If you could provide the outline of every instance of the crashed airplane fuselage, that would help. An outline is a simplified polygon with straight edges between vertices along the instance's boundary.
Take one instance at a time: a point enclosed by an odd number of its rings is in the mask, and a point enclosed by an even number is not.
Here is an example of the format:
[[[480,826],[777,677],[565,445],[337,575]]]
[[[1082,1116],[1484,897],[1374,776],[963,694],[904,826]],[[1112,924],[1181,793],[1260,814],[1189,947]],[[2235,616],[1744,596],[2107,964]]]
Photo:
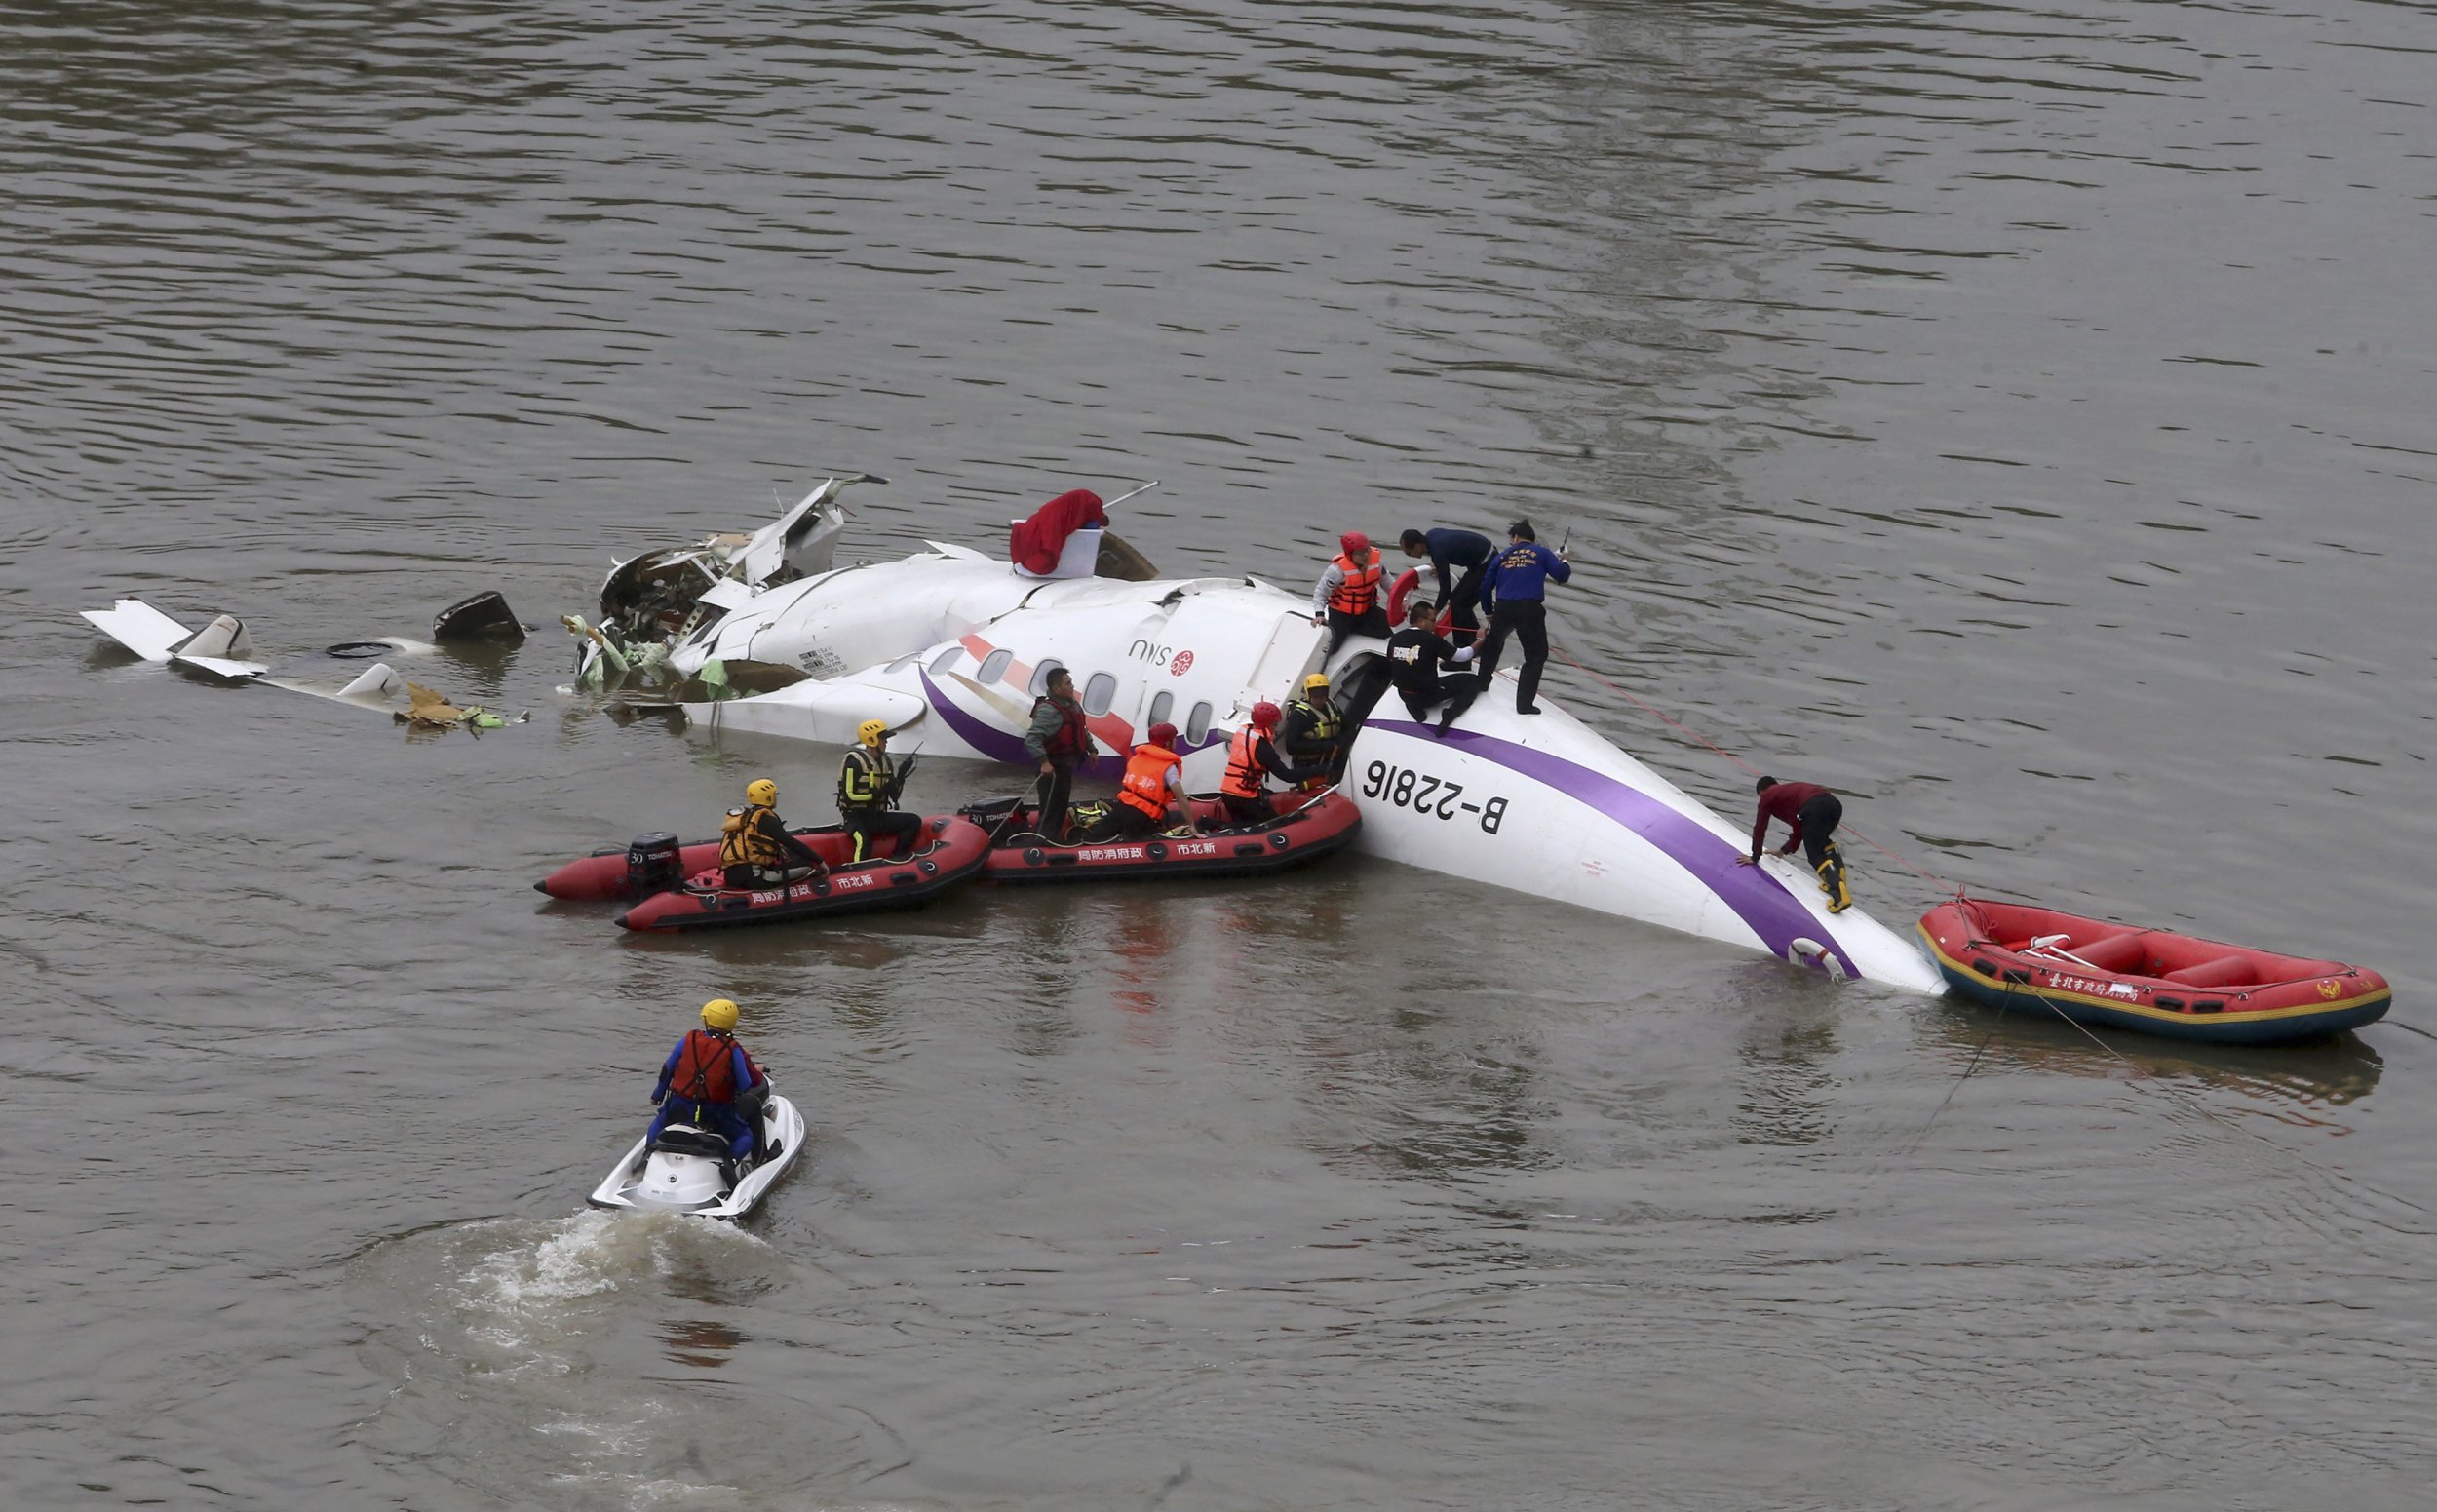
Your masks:
[[[982,552],[931,542],[932,549],[901,560],[825,570],[762,590],[733,579],[667,652],[672,671],[693,677],[715,664],[754,666],[799,679],[754,696],[683,704],[704,726],[844,744],[864,719],[920,726],[922,752],[1030,766],[1022,742],[1032,703],[1053,666],[1069,670],[1102,753],[1090,774],[1115,778],[1127,752],[1153,723],[1176,724],[1188,787],[1215,788],[1229,736],[1258,701],[1286,702],[1307,672],[1323,668],[1326,638],[1301,598],[1254,579],[1035,579]],[[1937,992],[1943,984],[1917,948],[1856,909],[1832,916],[1808,874],[1773,855],[1759,867],[1736,866],[1749,837],[1550,701],[1526,717],[1502,690],[1482,698],[1444,738],[1410,719],[1392,695],[1358,725],[1343,787],[1364,812],[1360,846],[1389,859],[1745,947],[1832,973]],[[1327,666],[1341,687],[1378,692],[1380,641],[1355,637]],[[834,490],[805,502],[834,513]]]

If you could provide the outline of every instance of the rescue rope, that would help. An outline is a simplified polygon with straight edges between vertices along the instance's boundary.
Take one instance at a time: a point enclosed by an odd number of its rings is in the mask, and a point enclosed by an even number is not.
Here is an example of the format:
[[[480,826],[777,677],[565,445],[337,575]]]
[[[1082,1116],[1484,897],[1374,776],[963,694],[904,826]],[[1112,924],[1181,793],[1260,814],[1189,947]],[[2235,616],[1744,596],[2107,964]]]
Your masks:
[[[1756,779],[1764,774],[1688,726],[1669,716],[1631,691],[1604,678],[1552,642],[1551,654],[1605,687],[1624,697],[1698,744],[1718,755]],[[1947,892],[1959,896],[1963,891],[1962,886],[1915,865],[1911,861],[1882,845],[1848,822],[1840,822],[1838,828],[1910,872]]]

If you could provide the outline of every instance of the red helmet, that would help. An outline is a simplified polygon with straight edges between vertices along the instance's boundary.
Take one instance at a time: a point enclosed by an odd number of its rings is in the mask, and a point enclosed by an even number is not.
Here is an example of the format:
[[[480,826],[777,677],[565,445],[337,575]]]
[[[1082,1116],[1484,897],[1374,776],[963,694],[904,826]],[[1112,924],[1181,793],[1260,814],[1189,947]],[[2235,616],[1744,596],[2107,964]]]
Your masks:
[[[1340,548],[1347,556],[1358,560],[1368,555],[1371,549],[1371,542],[1366,533],[1359,531],[1349,531],[1340,536]]]
[[[1148,744],[1173,749],[1178,733],[1177,727],[1173,723],[1162,721],[1151,726],[1147,734]]]
[[[1281,710],[1274,703],[1263,701],[1256,704],[1251,711],[1250,718],[1253,725],[1261,729],[1275,729],[1281,720]]]

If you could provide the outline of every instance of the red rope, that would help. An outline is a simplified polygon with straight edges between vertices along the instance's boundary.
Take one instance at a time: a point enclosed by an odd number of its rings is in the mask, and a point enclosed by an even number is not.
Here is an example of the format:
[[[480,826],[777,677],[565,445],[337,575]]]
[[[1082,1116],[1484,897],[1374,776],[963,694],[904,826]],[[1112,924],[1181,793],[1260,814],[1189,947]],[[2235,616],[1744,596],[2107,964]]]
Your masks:
[[[1672,717],[1629,690],[1602,677],[1559,647],[1551,646],[1552,654],[1601,685],[1628,699],[1665,723],[1756,778],[1763,774],[1686,725]],[[1960,895],[1962,888],[1932,872],[1926,871],[1876,841],[1849,823],[1843,823],[1840,828],[1905,869],[1942,888]]]

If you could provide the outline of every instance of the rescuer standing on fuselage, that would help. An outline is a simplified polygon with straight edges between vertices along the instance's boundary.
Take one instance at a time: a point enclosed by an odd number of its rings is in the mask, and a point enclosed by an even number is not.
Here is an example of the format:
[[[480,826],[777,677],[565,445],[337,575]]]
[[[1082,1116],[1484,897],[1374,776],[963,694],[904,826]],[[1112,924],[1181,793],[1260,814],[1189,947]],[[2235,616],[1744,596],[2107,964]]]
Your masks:
[[[748,784],[745,808],[730,811],[723,822],[720,858],[724,884],[730,888],[750,888],[779,885],[827,871],[825,861],[793,835],[774,809],[778,792],[775,782],[762,777]]]
[[[1219,792],[1230,823],[1241,827],[1264,824],[1276,817],[1265,783],[1272,775],[1286,782],[1300,782],[1317,774],[1296,765],[1279,753],[1269,737],[1281,721],[1278,706],[1265,701],[1255,704],[1247,723],[1230,738],[1227,764]]]
[[[842,760],[836,795],[841,820],[853,838],[852,861],[861,862],[878,855],[873,837],[894,841],[894,853],[899,859],[910,854],[921,828],[920,816],[893,809],[915,759],[909,756],[900,768],[885,752],[889,730],[884,721],[875,718],[864,721],[857,730],[858,745],[848,750]]]
[[[1324,571],[1311,597],[1314,624],[1326,624],[1332,632],[1324,657],[1333,656],[1350,634],[1385,637],[1389,632],[1384,603],[1384,568],[1380,555],[1363,532],[1349,531],[1340,537],[1340,552]]]
[[[1481,602],[1489,609],[1489,627],[1479,657],[1480,691],[1486,691],[1511,633],[1523,645],[1525,660],[1518,678],[1517,713],[1524,715],[1540,714],[1534,700],[1548,651],[1543,599],[1547,580],[1565,584],[1570,577],[1570,565],[1561,555],[1537,544],[1535,531],[1528,520],[1519,520],[1509,526],[1510,542],[1484,578]]]
[[[1767,827],[1773,818],[1788,823],[1792,834],[1777,854],[1786,855],[1801,844],[1829,901],[1828,912],[1839,912],[1852,904],[1842,861],[1832,836],[1841,819],[1841,802],[1830,789],[1810,783],[1784,783],[1764,775],[1756,784],[1759,801],[1750,853],[1737,859],[1737,865],[1758,865],[1766,843]]]
[[[1181,789],[1180,772],[1181,756],[1173,749],[1178,732],[1174,724],[1165,721],[1152,725],[1143,743],[1134,747],[1121,781],[1115,814],[1118,834],[1144,837],[1168,826],[1172,809],[1176,812],[1178,823],[1190,823],[1190,810]]]
[[[1446,526],[1423,531],[1404,530],[1399,543],[1408,557],[1427,557],[1437,577],[1439,608],[1451,614],[1454,628],[1451,639],[1457,647],[1473,645],[1480,630],[1477,609],[1483,577],[1496,551],[1488,535]]]
[[[1031,721],[1025,740],[1026,752],[1039,762],[1041,802],[1035,826],[1052,842],[1064,843],[1068,833],[1071,788],[1074,768],[1093,757],[1098,751],[1086,726],[1086,717],[1075,695],[1069,672],[1062,667],[1051,670],[1045,684],[1046,692],[1032,705]]]

